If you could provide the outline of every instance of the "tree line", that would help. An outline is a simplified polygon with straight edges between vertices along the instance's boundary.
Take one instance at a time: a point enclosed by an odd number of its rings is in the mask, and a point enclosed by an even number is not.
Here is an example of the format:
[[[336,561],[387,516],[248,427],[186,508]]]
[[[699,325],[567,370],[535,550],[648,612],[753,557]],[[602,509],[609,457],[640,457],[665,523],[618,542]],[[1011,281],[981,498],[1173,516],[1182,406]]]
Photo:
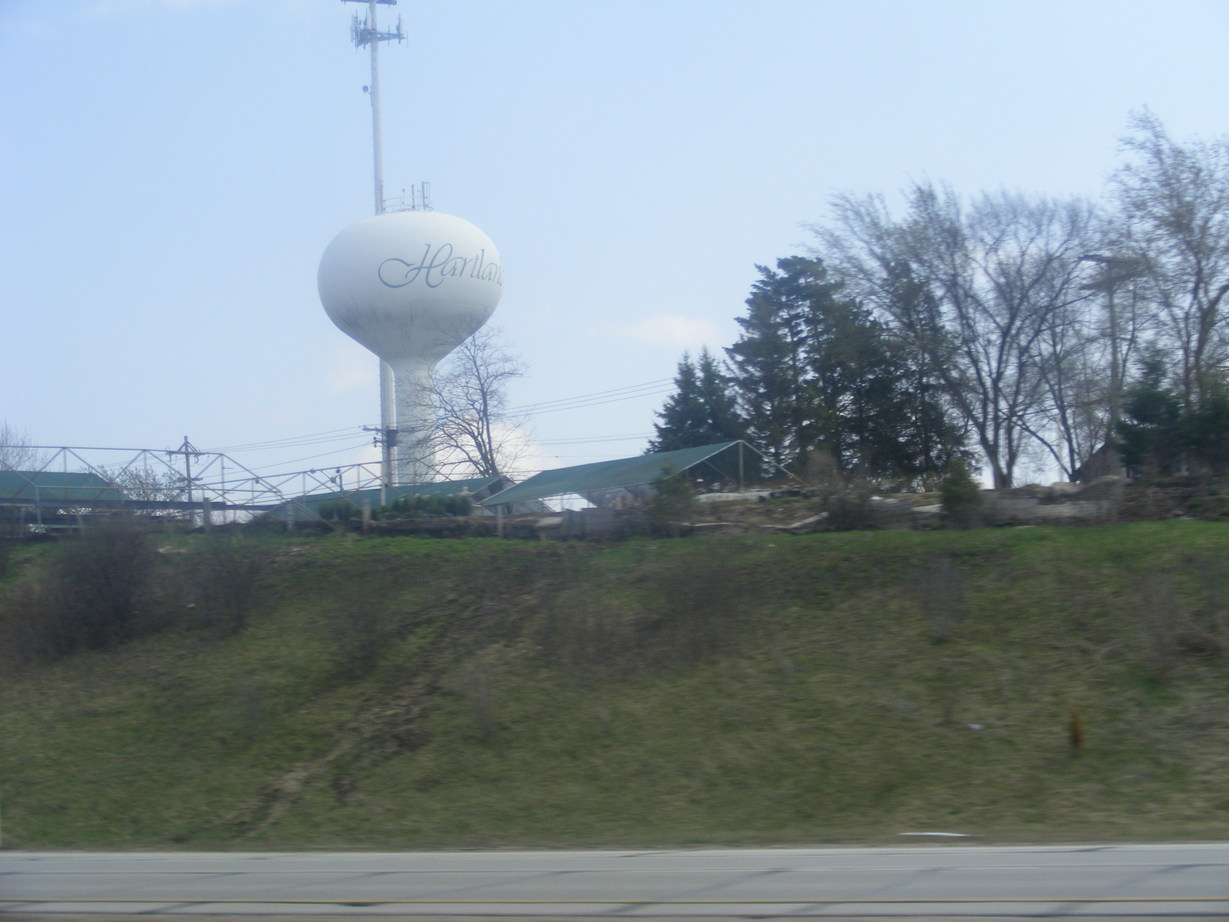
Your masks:
[[[736,340],[720,359],[707,351],[683,357],[648,450],[659,451],[745,437],[775,461],[801,473],[823,465],[846,478],[857,475],[882,484],[934,482],[956,462],[980,464],[995,487],[1010,487],[1026,464],[1050,466],[1072,480],[1100,459],[1104,469],[1117,469],[1117,456],[1138,470],[1229,470],[1229,331],[1224,318],[1229,282],[1229,138],[1178,143],[1153,113],[1133,114],[1121,145],[1124,157],[1100,201],[1001,191],[966,197],[945,185],[919,181],[905,191],[903,208],[893,210],[879,194],[838,194],[826,222],[812,225],[812,252],[759,267]]]

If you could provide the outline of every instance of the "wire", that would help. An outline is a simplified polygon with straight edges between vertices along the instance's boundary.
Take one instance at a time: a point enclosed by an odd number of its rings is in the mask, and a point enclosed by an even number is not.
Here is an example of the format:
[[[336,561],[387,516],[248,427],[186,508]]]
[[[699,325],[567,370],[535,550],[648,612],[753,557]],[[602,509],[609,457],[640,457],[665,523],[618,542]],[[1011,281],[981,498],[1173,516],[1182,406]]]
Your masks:
[[[508,410],[494,417],[501,420],[583,408],[649,396],[654,396],[667,390],[673,385],[673,379],[658,379],[652,381],[565,398],[526,405]],[[268,450],[338,442],[352,436],[363,427],[347,427],[322,432],[221,447],[213,450],[224,453]],[[625,437],[608,437],[611,442]]]
[[[225,446],[216,450],[223,452],[234,452],[264,450],[283,447],[296,447],[301,445],[320,444],[352,437],[355,432],[361,431],[361,427],[348,427],[344,429],[331,430],[324,432],[231,446]]]
[[[534,444],[541,445],[574,445],[613,442],[636,441],[652,437],[652,433],[639,433],[635,434],[574,439],[559,439],[533,440]]]
[[[673,378],[664,378],[641,383],[521,406],[492,417],[498,421],[506,420],[521,421],[527,417],[581,409],[629,400],[655,396],[668,392],[674,386]],[[364,440],[356,444],[352,442],[342,447],[309,456],[277,462],[278,466],[296,464],[341,454],[369,446],[370,442],[362,427],[347,427],[322,432],[223,447],[216,450],[221,453],[253,452],[320,445],[352,440],[357,432],[364,431]],[[545,446],[563,446],[624,442],[651,438],[650,433],[567,439],[533,440],[537,444]],[[259,475],[263,477],[285,476],[284,472]]]
[[[509,410],[503,415],[512,416],[530,416],[575,409],[655,395],[668,391],[673,385],[673,379],[660,379],[644,383],[555,400],[526,405]]]
[[[279,461],[278,464],[284,465],[295,464],[320,458],[341,454],[346,452],[353,451],[370,446],[370,440],[364,440],[363,442],[315,455],[289,460]],[[260,477],[268,477],[279,476],[279,474],[261,474]],[[292,473],[302,473],[300,472],[289,472]]]

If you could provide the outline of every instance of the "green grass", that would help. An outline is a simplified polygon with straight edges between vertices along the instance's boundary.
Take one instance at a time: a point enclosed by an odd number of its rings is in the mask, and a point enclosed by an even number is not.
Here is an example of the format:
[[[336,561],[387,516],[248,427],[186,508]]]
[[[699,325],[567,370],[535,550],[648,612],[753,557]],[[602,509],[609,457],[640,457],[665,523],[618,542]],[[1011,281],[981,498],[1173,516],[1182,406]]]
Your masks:
[[[907,831],[958,831],[1000,842],[1224,837],[1229,821],[1229,533],[1218,523],[1166,522],[1086,528],[648,540],[606,546],[346,537],[260,539],[266,565],[256,606],[241,633],[213,630],[196,614],[170,613],[168,626],[121,646],[8,668],[0,694],[0,792],[5,847],[219,848],[588,846],[885,842]],[[963,612],[941,628],[923,613],[926,591],[939,591],[939,610]],[[1085,722],[1086,745],[1074,754],[1066,733],[1072,704]],[[8,591],[38,568],[37,558],[17,566],[4,583]],[[943,560],[949,583],[926,582]]]

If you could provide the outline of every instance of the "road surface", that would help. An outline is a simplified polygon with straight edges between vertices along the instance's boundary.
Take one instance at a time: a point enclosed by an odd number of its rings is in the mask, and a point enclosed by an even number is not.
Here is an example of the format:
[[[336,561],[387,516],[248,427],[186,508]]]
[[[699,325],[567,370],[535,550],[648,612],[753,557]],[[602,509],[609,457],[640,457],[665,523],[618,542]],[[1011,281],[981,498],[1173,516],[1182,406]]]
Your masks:
[[[1071,918],[1229,919],[1229,844],[1133,846],[840,848],[811,849],[413,853],[104,853],[0,852],[0,919],[58,914],[129,916],[197,915],[355,918],[369,915],[448,919],[456,917],[819,918],[974,919]]]

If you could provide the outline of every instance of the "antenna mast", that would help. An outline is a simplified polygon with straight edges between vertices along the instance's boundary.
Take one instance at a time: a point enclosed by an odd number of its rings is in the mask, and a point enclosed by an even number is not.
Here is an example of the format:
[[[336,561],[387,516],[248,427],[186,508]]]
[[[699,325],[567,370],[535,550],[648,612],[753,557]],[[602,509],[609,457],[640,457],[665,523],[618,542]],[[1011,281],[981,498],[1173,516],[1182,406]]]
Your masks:
[[[369,7],[365,17],[360,19],[358,12],[354,14],[351,25],[351,36],[356,48],[370,46],[371,70],[371,83],[369,89],[372,108],[374,187],[375,211],[376,215],[384,213],[382,136],[381,125],[379,72],[379,46],[380,42],[396,40],[400,44],[405,38],[402,22],[399,16],[396,31],[380,31],[377,22],[377,8],[380,4],[394,6],[398,0],[342,0],[348,2],[364,3]]]
[[[369,9],[362,20],[357,12],[352,17],[351,36],[356,48],[370,46],[371,70],[371,85],[365,89],[369,92],[372,108],[374,202],[376,215],[384,214],[383,167],[378,50],[381,42],[396,40],[399,44],[406,36],[399,16],[396,32],[380,32],[377,21],[377,9],[380,4],[394,6],[398,0],[341,0],[345,2],[365,3]],[[393,461],[397,433],[395,421],[393,372],[390,365],[381,359],[379,368],[381,417],[380,432],[377,440],[381,448],[382,466],[382,481],[386,487],[393,485]]]

